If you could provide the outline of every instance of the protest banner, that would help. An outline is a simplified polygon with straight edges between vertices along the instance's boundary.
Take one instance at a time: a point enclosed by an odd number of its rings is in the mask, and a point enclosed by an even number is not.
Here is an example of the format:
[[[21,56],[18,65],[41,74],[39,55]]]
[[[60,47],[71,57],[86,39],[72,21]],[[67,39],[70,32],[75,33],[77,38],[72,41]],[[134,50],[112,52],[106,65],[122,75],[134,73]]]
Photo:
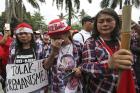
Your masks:
[[[6,83],[6,93],[27,93],[32,92],[38,90],[43,87],[47,85],[48,83],[47,71],[42,67],[42,61],[44,60],[39,60],[35,61],[23,64],[7,64],[6,69],[7,74]]]

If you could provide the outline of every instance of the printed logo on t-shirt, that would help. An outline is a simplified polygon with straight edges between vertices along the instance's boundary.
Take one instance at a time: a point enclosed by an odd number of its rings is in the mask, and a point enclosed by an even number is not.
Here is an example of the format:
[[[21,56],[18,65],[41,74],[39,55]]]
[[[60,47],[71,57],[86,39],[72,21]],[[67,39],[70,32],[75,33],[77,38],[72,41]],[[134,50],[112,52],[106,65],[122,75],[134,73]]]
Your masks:
[[[29,54],[31,55],[17,55],[16,59],[16,63],[25,63],[34,61],[35,59],[33,55],[34,54]]]
[[[19,64],[26,63],[30,62],[35,61],[36,57],[35,59],[35,54],[32,48],[28,49],[26,49],[19,51],[15,57],[15,63]]]
[[[67,69],[71,69],[75,67],[75,61],[73,56],[69,54],[65,54],[67,55],[63,55],[60,60],[59,68]]]

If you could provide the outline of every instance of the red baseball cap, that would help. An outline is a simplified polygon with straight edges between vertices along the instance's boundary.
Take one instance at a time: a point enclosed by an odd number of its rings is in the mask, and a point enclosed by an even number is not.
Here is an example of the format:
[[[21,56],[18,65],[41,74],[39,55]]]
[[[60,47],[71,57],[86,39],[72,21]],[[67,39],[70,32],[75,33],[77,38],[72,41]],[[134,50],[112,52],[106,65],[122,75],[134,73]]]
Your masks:
[[[51,21],[48,25],[48,35],[53,35],[66,32],[70,30],[72,28],[69,26],[68,25],[64,20],[59,19],[55,19]]]

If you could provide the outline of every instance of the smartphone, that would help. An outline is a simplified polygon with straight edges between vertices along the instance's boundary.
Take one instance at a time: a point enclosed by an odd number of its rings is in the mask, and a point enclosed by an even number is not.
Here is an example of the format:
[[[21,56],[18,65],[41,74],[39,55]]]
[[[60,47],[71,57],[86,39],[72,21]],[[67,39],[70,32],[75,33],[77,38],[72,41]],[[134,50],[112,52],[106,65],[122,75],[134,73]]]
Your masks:
[[[9,23],[5,23],[5,25],[4,26],[6,31],[9,31],[10,29],[10,24]]]
[[[75,75],[73,74],[77,71],[73,71],[71,72],[62,78],[62,80],[63,80],[69,77],[70,76]]]

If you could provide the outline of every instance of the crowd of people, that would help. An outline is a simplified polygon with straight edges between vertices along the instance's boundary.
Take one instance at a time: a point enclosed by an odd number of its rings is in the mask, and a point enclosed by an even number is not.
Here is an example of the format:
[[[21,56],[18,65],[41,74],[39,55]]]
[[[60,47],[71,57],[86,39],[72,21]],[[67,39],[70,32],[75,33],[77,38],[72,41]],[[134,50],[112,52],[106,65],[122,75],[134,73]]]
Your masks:
[[[30,67],[28,68],[20,68],[14,73],[18,73],[19,69],[25,69],[24,74],[20,72],[24,77],[26,72],[31,73],[32,68],[30,63],[37,62],[36,60],[42,60],[42,68],[46,71],[47,79],[48,83],[44,84],[43,82],[39,83],[45,85],[35,90],[33,90],[35,86],[32,86],[30,93],[117,93],[117,87],[120,77],[120,71],[130,70],[133,76],[132,80],[134,81],[134,85],[136,93],[140,93],[140,66],[140,55],[140,25],[132,21],[131,31],[130,36],[131,34],[131,39],[130,50],[121,49],[121,42],[120,44],[121,39],[120,34],[121,36],[121,20],[117,13],[113,10],[109,8],[106,8],[97,13],[96,17],[85,16],[81,21],[82,27],[81,31],[74,30],[67,24],[65,20],[57,19],[52,20],[48,25],[48,31],[41,32],[40,30],[34,32],[32,28],[28,23],[21,23],[15,28],[14,35],[16,37],[12,38],[11,35],[10,30],[3,29],[5,30],[0,35],[0,93],[18,93],[18,88],[16,85],[16,89],[13,88],[15,83],[21,83],[21,82],[12,81],[15,79],[14,74],[11,78],[10,76],[11,81],[6,81],[10,77],[5,74],[8,72],[6,65],[20,65],[29,63]],[[22,91],[22,93],[26,93],[30,91],[26,88],[30,86],[26,86],[23,88],[19,87]],[[38,78],[44,75],[43,70],[37,77]],[[35,79],[33,74],[31,78]],[[35,82],[38,82],[37,78]],[[15,91],[13,92],[7,92],[9,91]],[[9,87],[7,91],[7,86]]]

